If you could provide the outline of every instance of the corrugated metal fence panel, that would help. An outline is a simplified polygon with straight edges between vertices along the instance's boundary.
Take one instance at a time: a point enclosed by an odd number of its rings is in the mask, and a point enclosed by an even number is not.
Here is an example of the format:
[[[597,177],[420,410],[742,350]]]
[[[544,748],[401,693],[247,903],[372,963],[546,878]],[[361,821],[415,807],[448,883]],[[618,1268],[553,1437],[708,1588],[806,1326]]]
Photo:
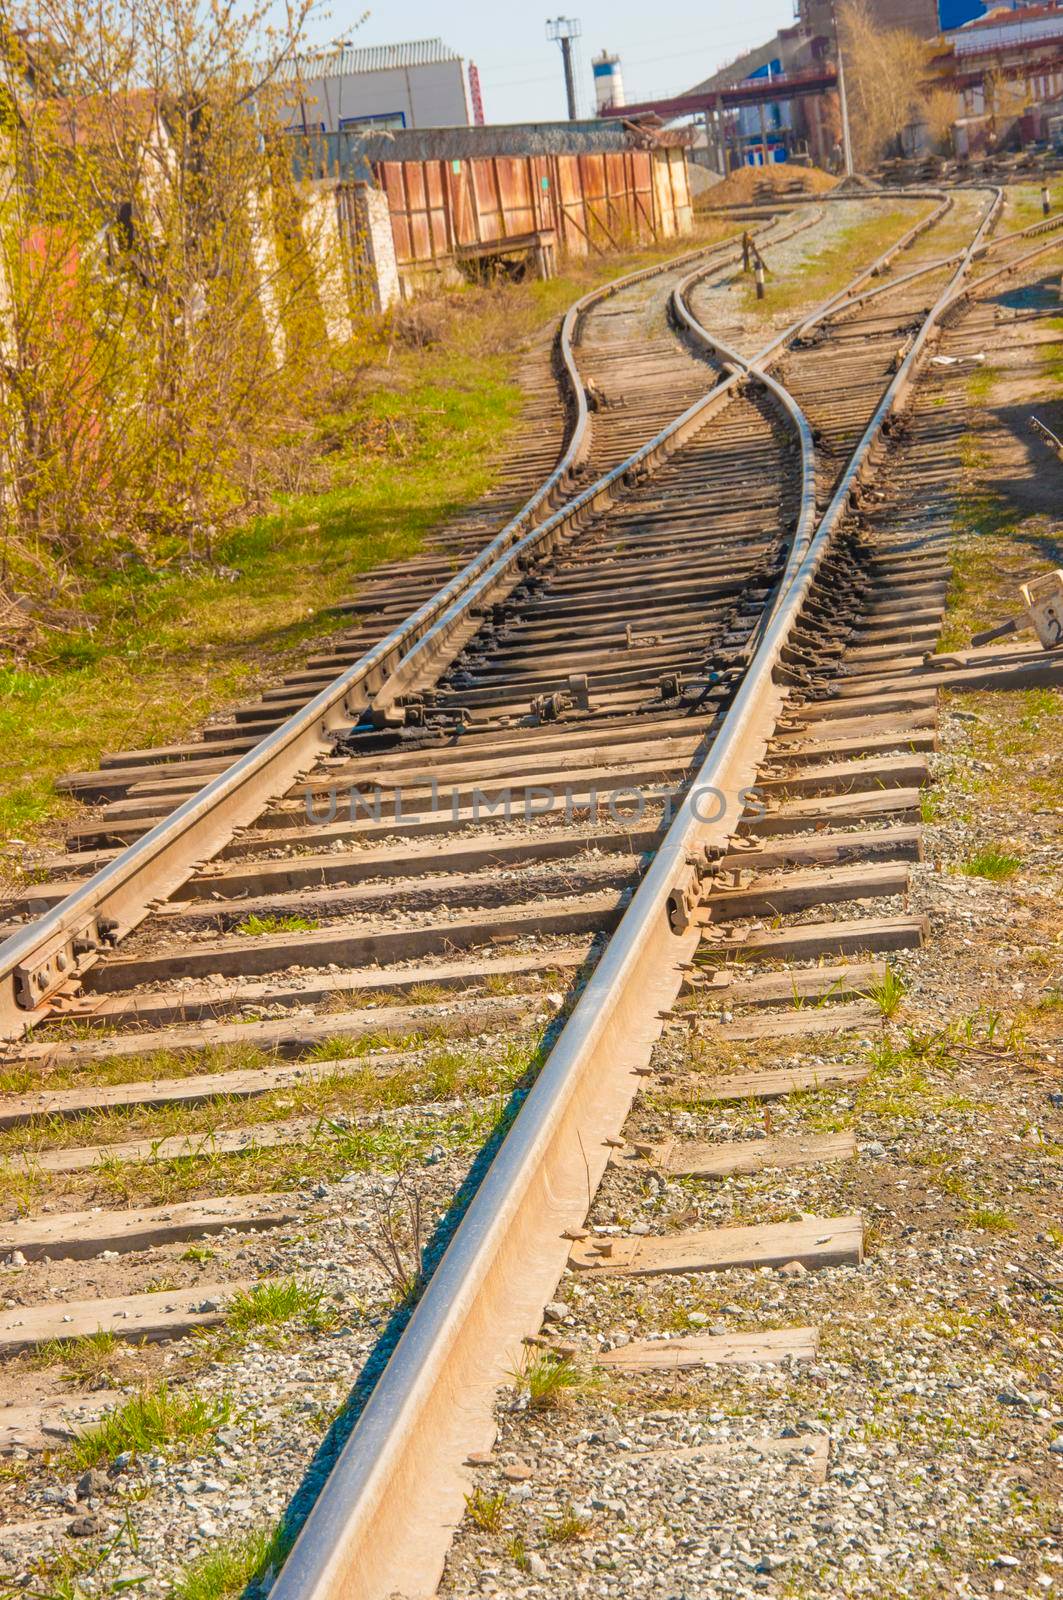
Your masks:
[[[675,198],[677,234],[685,235],[693,229],[693,207],[690,194],[688,168],[683,151],[669,150],[667,154],[671,170],[673,193]]]
[[[558,198],[561,216],[561,243],[563,252],[578,255],[586,255],[589,250],[589,239],[584,211],[583,189],[578,157],[568,155],[556,157],[556,167]]]
[[[412,260],[412,248],[406,202],[403,163],[380,163],[376,173],[377,179],[387,194],[397,261],[400,265]]]
[[[501,157],[493,159],[500,191],[501,211],[506,236],[515,237],[534,232],[538,226],[533,188],[534,174],[532,160],[527,158]]]
[[[655,198],[661,236],[666,239],[674,237],[677,232],[676,207],[672,181],[671,168],[667,151],[661,151],[654,162]]]
[[[447,177],[444,164],[440,162],[424,163],[427,217],[429,232],[429,243],[433,258],[445,256],[450,252],[451,244],[448,214]]]
[[[556,229],[560,252],[576,255],[672,236],[690,226],[683,151],[631,149],[617,152],[376,163],[376,177],[387,194],[399,267],[440,263],[461,246],[500,242],[546,229]]]
[[[433,259],[431,230],[427,195],[427,169],[425,164],[405,164],[405,175],[407,198],[407,213],[409,222],[412,259],[417,260],[428,260]]]
[[[629,157],[632,173],[631,186],[640,236],[655,239],[658,235],[657,216],[654,204],[653,183],[653,168],[654,156],[650,151],[631,151]]]
[[[539,228],[557,230],[559,226],[554,166],[552,159],[547,156],[538,156],[531,159],[532,189],[537,220],[535,225]]]
[[[455,173],[452,163],[443,161],[441,165],[448,201],[450,248],[456,242],[475,236],[475,215],[471,199],[469,176],[466,164],[459,162],[459,170]]]
[[[579,183],[583,204],[584,229],[592,245],[600,249],[606,248],[609,243],[608,232],[604,222],[605,180],[605,162],[603,156],[592,154],[577,157]]]

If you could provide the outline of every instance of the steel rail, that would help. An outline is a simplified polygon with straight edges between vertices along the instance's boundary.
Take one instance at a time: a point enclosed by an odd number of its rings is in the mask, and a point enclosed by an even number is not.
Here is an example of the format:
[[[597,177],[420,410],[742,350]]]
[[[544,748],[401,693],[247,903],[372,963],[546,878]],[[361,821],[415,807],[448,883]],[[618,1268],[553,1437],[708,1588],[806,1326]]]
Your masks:
[[[409,650],[374,696],[371,715],[377,726],[400,724],[404,716],[399,701],[410,694],[428,672],[436,674],[458,654],[464,643],[464,628],[475,612],[504,598],[520,582],[523,564],[534,554],[550,554],[565,534],[578,528],[583,518],[609,505],[617,488],[631,482],[638,473],[653,470],[710,421],[737,391],[737,380],[733,376],[710,389],[656,435],[508,547],[456,596],[414,647]],[[883,272],[894,258],[951,208],[952,198],[939,191],[937,209],[920,220],[851,281],[849,288]],[[814,319],[805,317],[773,341],[770,351],[799,335]],[[844,297],[845,291],[829,299],[815,315],[816,319]]]
[[[837,307],[837,312],[843,312],[890,292],[907,283],[954,265],[962,259],[965,253],[961,250],[944,257],[937,258],[883,284],[853,296]],[[978,260],[1004,246],[1020,240],[1063,228],[1063,213],[1056,217],[1042,220],[1024,229],[1006,232],[982,243],[973,254]],[[1016,259],[1023,263],[1028,258],[1024,256]]]
[[[813,328],[923,276],[940,271],[964,258],[962,250],[918,267],[881,285],[852,293],[852,283],[810,315],[800,320],[748,359],[713,334],[696,318],[688,303],[688,294],[706,275],[698,268],[678,284],[671,295],[672,315],[687,336],[726,366],[763,386],[792,421],[799,437],[802,459],[802,514],[773,605],[767,609],[755,636],[759,640],[776,610],[811,540],[803,510],[810,494],[814,515],[815,493],[815,450],[812,431],[803,412],[788,390],[771,377],[769,368],[795,340]],[[889,260],[902,248],[906,248],[927,225],[925,221],[875,264],[872,276],[881,276]],[[978,246],[977,255],[993,247],[995,241]],[[1004,236],[1009,239],[1023,234]]]
[[[782,345],[810,329],[920,278],[942,270],[964,259],[963,250],[920,266],[884,284],[852,294],[847,287],[829,309],[822,309],[748,359],[727,345],[696,319],[688,304],[687,295],[706,275],[698,268],[673,289],[671,299],[674,317],[690,338],[715,354],[721,363],[762,384],[792,420],[800,438],[802,454],[803,504],[810,468],[814,473],[814,444],[808,422],[793,396],[770,376],[767,365],[782,353]],[[1030,226],[985,240],[970,251],[970,260],[980,259],[1000,246],[1063,227],[1063,215]],[[801,538],[796,535],[774,605],[765,613],[768,618],[777,608],[799,561]],[[1056,241],[1002,265],[978,284],[1007,273],[1055,247]],[[965,287],[964,296],[974,292],[978,283]]]
[[[726,215],[759,211],[766,214],[774,210],[826,203],[839,203],[878,199],[885,200],[923,198],[937,198],[946,191],[939,186],[930,185],[914,187],[872,187],[857,189],[835,189],[814,193],[788,194],[779,193],[765,200],[733,201],[717,205],[706,205],[701,212],[705,215]],[[983,182],[965,187],[972,189],[991,187]],[[950,185],[952,192],[965,186]]]
[[[677,285],[671,296],[673,315],[690,340],[709,352],[723,365],[765,389],[792,424],[797,435],[801,459],[801,486],[799,514],[784,569],[771,604],[766,607],[750,639],[749,654],[755,653],[813,537],[816,514],[816,460],[813,430],[804,412],[792,395],[766,370],[757,364],[764,355],[748,360],[706,329],[689,308],[685,295],[704,275],[695,273]]]
[[[432,597],[430,619],[418,627],[417,634],[388,679],[373,697],[378,721],[386,723],[390,718],[382,707],[392,705],[402,691],[396,684],[408,682],[421,663],[426,639],[430,650],[438,636],[436,629],[441,627],[466,597],[480,593],[479,581],[509,554],[524,546],[519,527],[526,527],[530,518],[521,518],[519,526],[516,518],[498,536],[483,547],[466,567]],[[614,286],[605,285],[587,295],[571,307],[563,322],[560,338],[561,355],[569,357],[574,372],[573,349],[583,317],[599,301],[615,291]],[[622,287],[677,268],[703,254],[704,250],[689,253],[645,269],[622,280]],[[727,258],[737,256],[738,240],[732,239],[706,249]],[[585,389],[577,380],[579,414],[585,425],[588,412]],[[779,234],[773,242],[780,243],[813,223],[809,222]],[[583,496],[565,502],[558,512],[558,516],[581,504]],[[706,272],[717,271],[721,262],[713,261],[706,265]],[[413,657],[415,666],[403,671],[409,657]],[[579,460],[585,457],[589,446],[581,447]],[[532,532],[540,531],[547,524],[539,524]]]
[[[559,355],[576,414],[564,453],[549,477],[466,568],[281,724],[44,915],[0,944],[0,1038],[15,1039],[47,1014],[50,998],[86,973],[102,954],[141,922],[155,903],[172,895],[204,861],[211,858],[274,797],[283,793],[331,749],[334,736],[360,717],[373,694],[453,598],[498,551],[513,541],[563,486],[589,446],[589,410],[575,353],[580,321],[595,304],[637,283],[709,254],[734,257],[739,243],[731,238],[656,263],[588,292],[568,309],[559,332]]]
[[[986,286],[1027,266],[1034,260],[1059,248],[1063,241],[1053,240],[1051,242],[1001,264],[982,276],[962,286],[953,298],[950,309],[962,301],[980,293]]]
[[[271,1592],[272,1600],[380,1600],[386,1596],[427,1597],[436,1586],[468,1481],[456,1464],[493,1443],[495,1392],[520,1364],[522,1341],[538,1331],[542,1309],[565,1266],[571,1237],[579,1229],[636,1090],[637,1077],[660,1031],[659,1008],[671,1006],[680,986],[679,964],[693,956],[699,937],[683,914],[700,896],[700,873],[735,830],[743,787],[752,782],[789,691],[775,679],[782,654],[886,417],[903,401],[932,332],[970,265],[969,250],[930,311],[860,440],[766,636],[674,821],[469,1206],[334,1467]],[[998,188],[971,246],[991,228],[1003,198]],[[700,809],[709,794],[725,798],[711,820]]]
[[[686,297],[706,275],[697,268],[673,289],[671,300],[673,318],[691,340],[712,353],[722,363],[763,386],[792,421],[799,437],[802,459],[802,512],[773,605],[767,609],[756,637],[762,636],[795,574],[811,540],[810,523],[804,512],[810,498],[813,519],[815,504],[815,449],[811,427],[793,396],[770,375],[769,367],[797,339],[813,328],[876,297],[890,293],[914,279],[941,269],[962,258],[963,251],[892,279],[888,283],[853,293],[852,284],[867,281],[859,276],[813,312],[786,329],[755,355],[748,359],[714,335],[695,317]],[[937,213],[918,224],[873,265],[868,276],[880,276],[894,256],[907,247],[942,213]]]

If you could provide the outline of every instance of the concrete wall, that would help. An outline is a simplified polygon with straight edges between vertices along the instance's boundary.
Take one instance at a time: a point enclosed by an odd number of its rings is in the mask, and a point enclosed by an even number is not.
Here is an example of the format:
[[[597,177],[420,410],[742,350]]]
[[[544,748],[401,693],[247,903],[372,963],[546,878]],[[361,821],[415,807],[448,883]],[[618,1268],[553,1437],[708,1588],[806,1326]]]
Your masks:
[[[368,314],[385,312],[401,300],[401,289],[387,194],[367,184],[343,184],[338,192],[342,226],[345,230],[349,248],[349,266],[355,310]]]
[[[314,270],[314,284],[329,343],[341,345],[350,337],[353,330],[351,301],[344,240],[337,201],[336,184],[324,184],[312,188],[302,196],[302,230],[308,246]]]

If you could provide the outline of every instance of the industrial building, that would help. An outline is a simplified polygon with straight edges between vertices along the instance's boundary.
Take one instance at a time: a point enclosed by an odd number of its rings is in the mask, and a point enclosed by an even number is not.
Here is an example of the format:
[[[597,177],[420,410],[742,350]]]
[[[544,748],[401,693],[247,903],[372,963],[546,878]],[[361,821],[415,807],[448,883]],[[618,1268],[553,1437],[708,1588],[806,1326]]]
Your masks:
[[[867,0],[868,13],[873,22],[880,27],[903,29],[925,39],[931,39],[947,29],[954,28],[982,15],[987,7],[982,0]],[[836,0],[799,0],[800,25],[812,35],[833,36],[833,14]]]
[[[1008,143],[1025,144],[1048,138],[1048,120],[1059,115],[1059,101],[1063,93],[1063,6],[1056,4],[1031,4],[1014,7],[1002,6],[943,34],[942,49],[932,64],[941,82],[956,92],[958,113],[953,135],[959,155],[970,155]]]
[[[291,131],[310,134],[331,134],[359,128],[386,130],[469,125],[470,117],[463,60],[439,38],[360,48],[345,43],[320,54],[299,57],[281,74],[282,120]]]
[[[836,58],[835,0],[799,0],[797,21],[760,46],[748,51],[687,92],[691,96],[709,97],[736,84],[781,81],[778,97],[762,96],[757,102],[716,116],[712,140],[702,159],[718,166],[724,144],[731,150],[733,159],[749,163],[784,160],[796,153],[806,154],[819,165],[829,166],[837,161],[838,122],[836,108],[824,104],[822,95],[787,95],[786,86],[810,77]],[[877,25],[909,31],[927,40],[983,17],[986,7],[982,0],[868,0],[869,13]]]

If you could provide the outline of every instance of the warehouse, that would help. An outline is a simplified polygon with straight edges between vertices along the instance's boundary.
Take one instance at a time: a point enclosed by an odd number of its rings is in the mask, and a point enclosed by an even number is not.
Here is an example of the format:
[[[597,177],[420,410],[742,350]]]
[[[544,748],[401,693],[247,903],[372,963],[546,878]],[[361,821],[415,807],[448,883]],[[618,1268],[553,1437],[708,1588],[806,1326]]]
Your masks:
[[[282,119],[292,131],[328,134],[361,127],[382,130],[468,125],[469,115],[462,59],[438,37],[388,45],[358,48],[343,43],[328,51],[295,60],[284,75]]]

